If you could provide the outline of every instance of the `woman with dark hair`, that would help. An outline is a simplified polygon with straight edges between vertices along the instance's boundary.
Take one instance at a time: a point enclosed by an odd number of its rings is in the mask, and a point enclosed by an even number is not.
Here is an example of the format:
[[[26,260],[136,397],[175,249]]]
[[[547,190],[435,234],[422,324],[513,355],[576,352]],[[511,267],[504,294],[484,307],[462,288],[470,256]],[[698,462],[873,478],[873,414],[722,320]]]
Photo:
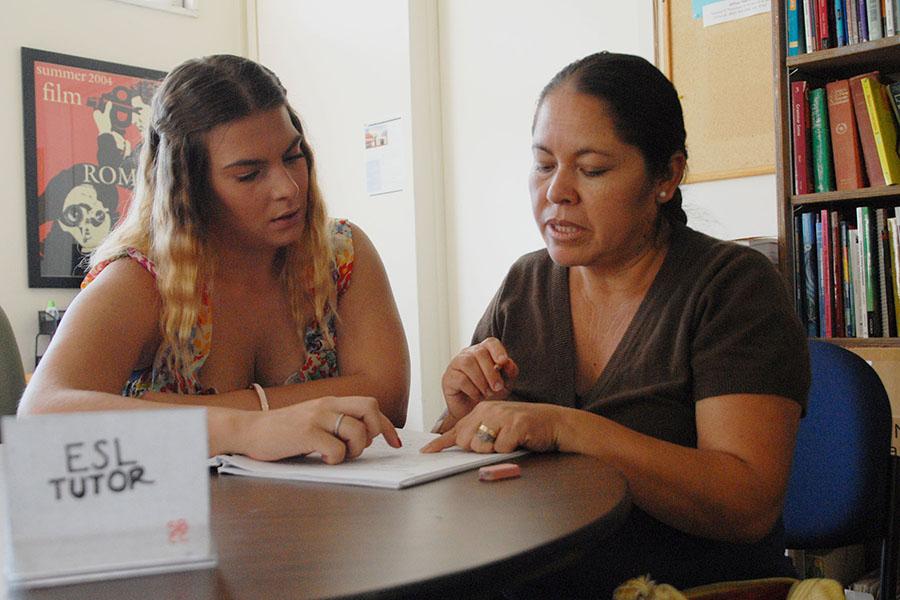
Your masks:
[[[209,454],[242,453],[265,461],[318,451],[329,464],[357,456],[381,433],[394,447],[400,443],[393,425],[405,422],[409,381],[409,362],[405,336],[381,260],[362,230],[346,221],[328,219],[316,181],[314,156],[279,78],[263,66],[238,56],[220,55],[185,62],[168,74],[155,95],[128,215],[91,255],[91,269],[22,398],[19,413],[151,408],[163,404],[208,406]]]
[[[682,588],[717,581],[793,574],[784,552],[780,515],[798,422],[804,406],[810,379],[806,342],[780,275],[760,252],[715,239],[688,228],[679,188],[687,158],[682,110],[674,87],[653,65],[639,57],[601,52],[572,63],[555,76],[541,93],[532,128],[534,164],[530,177],[532,208],[547,249],[525,255],[514,264],[477,327],[471,345],[453,359],[441,380],[449,413],[438,428],[444,435],[423,450],[437,451],[455,444],[476,452],[507,452],[516,449],[586,453],[618,468],[627,479],[634,506],[627,525],[611,538],[587,550],[583,561],[516,591],[524,597],[609,598],[614,587],[631,577],[649,573],[653,578]]]

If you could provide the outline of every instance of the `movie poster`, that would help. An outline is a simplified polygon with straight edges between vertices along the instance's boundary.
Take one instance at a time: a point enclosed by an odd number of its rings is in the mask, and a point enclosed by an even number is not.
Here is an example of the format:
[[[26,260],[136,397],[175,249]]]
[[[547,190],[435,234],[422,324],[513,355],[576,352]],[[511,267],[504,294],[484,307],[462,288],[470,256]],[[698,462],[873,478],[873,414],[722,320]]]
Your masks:
[[[23,87],[25,133],[29,287],[78,287],[86,271],[87,258],[125,213],[134,184],[143,133],[147,127],[152,96],[165,73],[151,70],[30,49],[22,47]]]

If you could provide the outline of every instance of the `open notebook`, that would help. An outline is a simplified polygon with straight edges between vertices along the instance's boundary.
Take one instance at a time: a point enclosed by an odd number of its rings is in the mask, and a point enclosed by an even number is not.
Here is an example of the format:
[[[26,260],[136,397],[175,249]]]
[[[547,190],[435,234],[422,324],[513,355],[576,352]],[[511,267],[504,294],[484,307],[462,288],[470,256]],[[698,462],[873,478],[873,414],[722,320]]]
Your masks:
[[[238,475],[397,489],[408,487],[486,465],[500,462],[525,454],[526,450],[503,454],[481,454],[463,451],[455,446],[436,454],[421,454],[419,449],[438,436],[436,434],[407,430],[397,430],[404,445],[399,449],[390,448],[380,435],[357,459],[334,465],[327,465],[315,454],[270,462],[258,461],[242,455],[219,455],[210,459],[210,466],[217,467],[218,472]]]

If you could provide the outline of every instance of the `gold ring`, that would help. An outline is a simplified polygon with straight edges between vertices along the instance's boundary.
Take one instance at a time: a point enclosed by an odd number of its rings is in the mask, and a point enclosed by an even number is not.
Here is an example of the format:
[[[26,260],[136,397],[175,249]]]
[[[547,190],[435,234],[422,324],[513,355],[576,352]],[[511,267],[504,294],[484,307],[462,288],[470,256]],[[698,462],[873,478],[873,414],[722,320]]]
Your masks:
[[[476,436],[481,441],[492,444],[496,441],[497,437],[497,433],[488,427],[482,422],[477,429]]]

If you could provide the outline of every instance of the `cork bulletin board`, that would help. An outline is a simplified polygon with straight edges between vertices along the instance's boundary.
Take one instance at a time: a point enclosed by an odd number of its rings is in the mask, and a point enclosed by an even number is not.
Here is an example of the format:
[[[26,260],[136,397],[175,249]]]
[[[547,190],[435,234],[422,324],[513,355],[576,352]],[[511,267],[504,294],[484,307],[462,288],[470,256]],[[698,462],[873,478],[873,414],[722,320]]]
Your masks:
[[[772,50],[771,13],[767,12],[704,28],[702,19],[695,19],[691,0],[654,0],[656,35],[656,64],[677,87],[684,111],[689,159],[686,183],[735,178],[774,173],[774,129],[773,112],[774,100]]]

